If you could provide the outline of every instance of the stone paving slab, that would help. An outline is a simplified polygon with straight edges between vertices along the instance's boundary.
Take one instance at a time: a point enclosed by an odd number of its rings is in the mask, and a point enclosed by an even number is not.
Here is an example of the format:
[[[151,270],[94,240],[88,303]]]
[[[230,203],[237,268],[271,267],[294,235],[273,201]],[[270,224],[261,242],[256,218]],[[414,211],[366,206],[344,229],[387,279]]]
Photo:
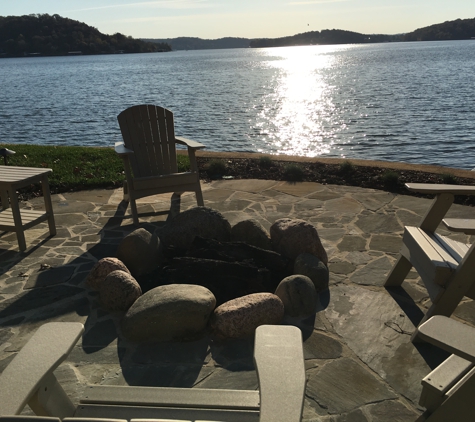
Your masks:
[[[413,421],[422,410],[418,405],[422,378],[448,355],[429,345],[415,347],[410,341],[410,333],[430,301],[416,273],[412,271],[400,290],[390,292],[382,287],[385,276],[397,258],[404,224],[417,224],[430,205],[431,200],[354,187],[258,180],[222,180],[202,185],[205,205],[218,210],[233,224],[248,218],[257,219],[268,229],[275,220],[286,217],[306,219],[316,226],[329,257],[330,289],[320,294],[319,310],[315,316],[304,320],[286,319],[285,323],[299,326],[303,334],[307,376],[307,386],[304,410],[304,421]],[[114,256],[121,239],[135,229],[121,189],[89,191],[52,195],[58,234],[50,239],[46,222],[26,231],[27,251],[19,253],[15,233],[0,233],[0,371],[2,371],[38,327],[47,321],[78,321],[85,324],[86,332],[67,360],[56,372],[58,378],[76,403],[88,383],[119,385],[147,385],[208,388],[257,389],[257,380],[252,361],[253,340],[214,341],[207,337],[195,342],[136,345],[126,342],[120,335],[118,327],[121,315],[108,313],[100,308],[96,295],[85,288],[84,281],[96,261],[107,256]],[[179,199],[164,194],[138,201],[139,212],[147,214],[140,219],[141,226],[157,229],[164,225],[168,217],[196,205],[194,194],[185,194]],[[471,300],[465,300],[454,314],[470,324],[475,324],[475,306]],[[468,218],[472,215],[473,208],[454,206],[449,215]],[[42,209],[42,197],[20,204],[23,208]],[[454,238],[468,242],[470,238],[462,234],[450,234]]]

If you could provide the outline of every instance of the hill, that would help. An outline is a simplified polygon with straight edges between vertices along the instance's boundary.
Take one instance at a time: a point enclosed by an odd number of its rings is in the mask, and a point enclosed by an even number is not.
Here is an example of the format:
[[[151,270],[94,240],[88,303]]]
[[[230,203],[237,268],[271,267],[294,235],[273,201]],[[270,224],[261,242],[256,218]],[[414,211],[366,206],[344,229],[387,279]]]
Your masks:
[[[111,36],[103,34],[96,29],[84,23],[56,15],[39,14],[37,15],[11,16],[4,17],[0,16],[0,57],[15,57],[33,55],[40,55],[49,56],[75,54],[137,53],[165,51],[172,50],[168,44],[150,43],[118,33]]]
[[[144,39],[144,41],[169,44],[173,50],[187,50],[210,49],[246,48],[249,46],[251,40],[246,38],[238,38],[228,37],[212,40],[193,37],[177,37],[179,38],[157,39]]]
[[[417,29],[411,33],[405,34],[403,40],[406,41],[428,41],[451,40],[458,40],[471,39],[475,37],[475,18],[471,19],[459,19],[452,21],[447,21],[443,23],[437,24],[422,28]]]
[[[330,30],[317,31],[313,31],[280,38],[268,39],[269,38],[251,40],[250,46],[255,48],[260,47],[272,47],[289,46],[337,44],[362,43],[374,43],[394,41],[401,41],[401,35],[388,35],[374,34],[368,35],[349,31],[334,29]]]

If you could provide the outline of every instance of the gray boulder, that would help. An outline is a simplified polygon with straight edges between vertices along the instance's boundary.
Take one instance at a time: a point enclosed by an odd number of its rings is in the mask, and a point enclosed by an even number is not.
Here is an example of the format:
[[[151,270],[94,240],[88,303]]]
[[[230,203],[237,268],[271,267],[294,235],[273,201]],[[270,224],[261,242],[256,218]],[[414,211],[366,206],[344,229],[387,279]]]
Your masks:
[[[207,288],[197,285],[173,284],[157,287],[143,294],[130,308],[121,321],[121,330],[124,337],[128,340],[135,342],[153,342],[193,340],[203,335],[216,303],[214,295]]]
[[[214,239],[220,241],[230,241],[231,225],[220,212],[207,207],[194,207],[179,214],[163,227],[159,234],[161,240],[167,248],[172,245],[179,249],[188,250],[193,240],[197,236],[209,239]]]
[[[86,286],[94,290],[99,290],[100,285],[111,272],[118,270],[124,271],[130,274],[129,270],[122,261],[117,258],[111,257],[107,257],[98,261],[93,267],[87,277],[86,282]]]
[[[245,220],[238,223],[232,227],[231,232],[231,241],[242,241],[247,243],[247,244],[261,248],[261,249],[272,250],[272,244],[269,235],[265,229],[258,221],[253,219]]]
[[[299,255],[306,252],[317,256],[327,266],[328,260],[327,254],[321,242],[316,228],[311,224],[303,220],[297,219],[284,218],[276,221],[270,228],[270,234],[273,247],[275,251],[293,260]]]
[[[327,266],[314,255],[308,253],[304,253],[299,255],[296,259],[294,263],[294,274],[301,274],[309,277],[312,281],[315,287],[317,292],[320,292],[327,289],[329,284],[329,271]]]
[[[234,299],[223,304],[215,309],[211,321],[211,326],[214,335],[220,338],[244,338],[252,336],[258,326],[266,324],[279,324],[284,315],[284,306],[280,298],[273,294],[269,293],[255,293]]]
[[[102,306],[109,311],[127,311],[134,302],[141,296],[142,292],[140,286],[130,273],[121,270],[117,270],[110,273],[99,285],[99,296]]]
[[[293,317],[307,317],[315,313],[317,305],[318,297],[316,290],[312,281],[309,277],[297,274],[284,278],[279,284],[274,294],[279,297],[283,302],[286,315]]]
[[[156,269],[161,263],[163,259],[161,241],[156,235],[151,233],[143,228],[139,228],[128,235],[121,241],[118,247],[117,256],[127,267],[135,278],[136,277],[149,273]]]

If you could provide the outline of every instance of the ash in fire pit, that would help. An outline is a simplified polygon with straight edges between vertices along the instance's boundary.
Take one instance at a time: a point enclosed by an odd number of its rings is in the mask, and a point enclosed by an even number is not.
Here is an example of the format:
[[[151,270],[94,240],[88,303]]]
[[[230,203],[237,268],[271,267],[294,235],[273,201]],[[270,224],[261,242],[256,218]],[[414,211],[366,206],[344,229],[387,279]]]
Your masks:
[[[184,340],[198,337],[211,327],[217,336],[246,337],[259,325],[278,323],[285,313],[291,316],[305,317],[316,311],[317,292],[328,287],[327,256],[314,226],[302,220],[282,219],[275,222],[270,228],[270,236],[258,222],[244,225],[251,228],[248,236],[240,230],[239,241],[231,240],[232,229],[229,223],[218,211],[203,207],[196,207],[178,215],[157,235],[138,229],[126,237],[119,246],[118,263],[123,263],[132,275],[126,279],[135,278],[144,293],[130,306],[131,300],[124,298],[122,311],[126,312],[123,321],[123,335],[134,341],[155,341]],[[107,298],[108,292],[104,292],[105,287],[112,290],[110,276],[106,284],[102,281],[115,266],[111,266],[110,257],[98,262],[88,277],[88,285],[100,292],[100,298]],[[183,300],[183,288],[190,290],[192,285],[201,286],[213,296],[214,301],[206,301],[206,306],[202,307],[189,303],[193,296],[188,295],[179,313],[182,317],[178,318],[175,307]],[[143,322],[150,328],[151,324],[157,326],[153,334],[136,335],[135,331],[140,324],[140,315],[149,315]],[[275,250],[268,250],[249,243],[272,246]],[[163,331],[163,325],[182,327]],[[189,324],[190,318],[200,320],[200,324]],[[154,323],[150,323],[150,315],[155,315]],[[118,284],[116,288],[122,291],[125,287]],[[102,300],[105,307],[112,301]],[[147,267],[147,274],[143,274],[143,267]],[[223,326],[235,328],[222,330]],[[251,242],[245,242],[247,236]],[[182,319],[184,326],[177,319]]]

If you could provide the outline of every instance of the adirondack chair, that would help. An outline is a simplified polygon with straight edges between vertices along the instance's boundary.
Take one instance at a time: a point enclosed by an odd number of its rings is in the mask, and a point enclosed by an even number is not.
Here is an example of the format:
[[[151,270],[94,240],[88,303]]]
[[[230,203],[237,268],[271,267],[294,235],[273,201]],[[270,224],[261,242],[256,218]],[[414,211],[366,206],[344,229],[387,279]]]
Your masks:
[[[434,316],[419,327],[419,335],[423,340],[435,345],[453,354],[422,380],[422,390],[419,404],[428,410],[416,422],[444,422],[449,421],[466,422],[475,420],[475,403],[473,399],[475,395],[475,328],[466,325],[444,316]]]
[[[400,286],[413,266],[419,274],[427,290],[432,303],[419,325],[435,315],[450,316],[464,296],[475,299],[475,244],[471,245],[456,241],[435,232],[442,220],[449,230],[475,234],[475,220],[451,219],[443,219],[454,200],[454,195],[475,195],[475,186],[464,186],[410,183],[405,186],[411,191],[436,195],[431,206],[417,227],[406,226],[403,235],[403,243],[398,260],[388,275],[385,282],[385,287]],[[414,343],[420,340],[417,328],[411,339]]]
[[[204,148],[203,144],[181,137],[175,136],[174,127],[173,112],[161,107],[152,105],[138,105],[126,109],[118,115],[118,120],[124,142],[115,143],[115,151],[123,159],[126,177],[126,182],[124,186],[124,200],[130,201],[131,210],[134,224],[139,224],[136,202],[137,199],[153,195],[172,192],[178,194],[188,191],[195,192],[198,206],[204,206],[195,154],[196,150]],[[176,144],[187,146],[190,163],[191,171],[178,173]]]
[[[26,404],[38,415],[59,418],[67,422],[83,422],[85,418],[105,418],[110,420],[143,421],[227,421],[296,422],[301,420],[305,388],[305,373],[301,332],[296,326],[259,326],[256,331],[254,356],[259,382],[259,391],[181,388],[144,387],[88,385],[78,407],[74,406],[52,373],[67,356],[84,331],[83,325],[79,323],[52,322],[41,326],[0,375],[0,415],[4,422],[11,421],[12,415],[19,415]],[[34,418],[28,422],[42,422]]]

